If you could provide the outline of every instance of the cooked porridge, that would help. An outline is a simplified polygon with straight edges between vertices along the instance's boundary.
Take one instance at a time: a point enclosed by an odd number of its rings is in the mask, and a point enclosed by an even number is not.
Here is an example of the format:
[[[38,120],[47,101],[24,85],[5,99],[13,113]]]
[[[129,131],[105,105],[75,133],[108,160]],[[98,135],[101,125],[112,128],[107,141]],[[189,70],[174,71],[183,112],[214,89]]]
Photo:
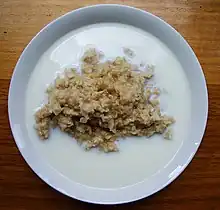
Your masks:
[[[53,84],[50,85],[47,90],[48,98],[48,103],[41,107],[35,114],[36,126],[37,133],[41,139],[48,139],[51,127],[59,127],[61,131],[65,132],[72,136],[87,149],[98,148],[105,152],[112,152],[119,151],[116,142],[119,137],[138,136],[145,136],[149,137],[155,134],[163,134],[164,138],[169,139],[173,136],[169,126],[175,122],[172,117],[162,114],[160,110],[160,104],[158,99],[160,92],[158,88],[149,88],[147,84],[154,74],[152,66],[148,66],[144,72],[137,69],[137,67],[128,62],[124,57],[118,57],[111,61],[101,62],[100,60],[104,55],[95,49],[88,49],[81,59],[81,74],[74,68],[66,70],[63,75],[58,76]]]

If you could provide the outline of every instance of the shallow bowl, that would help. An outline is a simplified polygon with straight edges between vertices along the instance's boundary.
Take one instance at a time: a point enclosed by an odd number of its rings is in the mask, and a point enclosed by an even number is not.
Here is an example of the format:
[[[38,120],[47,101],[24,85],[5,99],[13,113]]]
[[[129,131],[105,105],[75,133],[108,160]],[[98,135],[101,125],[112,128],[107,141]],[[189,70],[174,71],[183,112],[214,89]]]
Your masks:
[[[64,194],[83,201],[102,204],[116,204],[134,201],[149,196],[163,188],[177,178],[190,162],[195,154],[202,140],[206,125],[208,110],[208,101],[206,84],[203,72],[198,60],[190,46],[176,30],[164,21],[152,14],[145,11],[127,6],[117,5],[96,5],[75,10],[68,13],[51,22],[40,31],[31,41],[27,46],[20,57],[14,70],[10,85],[8,105],[10,124],[13,135],[18,148],[26,161],[36,174],[50,186]],[[170,164],[159,173],[148,180],[144,180],[139,183],[115,189],[108,189],[91,187],[78,183],[68,179],[46,163],[39,155],[29,138],[25,121],[25,92],[31,74],[41,55],[57,40],[65,35],[69,32],[84,26],[96,23],[106,23],[115,22],[134,26],[148,32],[159,39],[162,42],[171,50],[181,64],[189,84],[191,93],[191,116],[189,133],[188,138],[183,141],[183,143]]]

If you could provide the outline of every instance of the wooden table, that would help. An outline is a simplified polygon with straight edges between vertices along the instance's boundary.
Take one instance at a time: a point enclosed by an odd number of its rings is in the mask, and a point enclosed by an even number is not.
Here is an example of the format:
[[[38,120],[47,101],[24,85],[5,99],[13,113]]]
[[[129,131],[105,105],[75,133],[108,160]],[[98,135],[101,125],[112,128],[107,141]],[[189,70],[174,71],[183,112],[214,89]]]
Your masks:
[[[160,209],[179,210],[184,209],[191,210],[215,210],[220,209],[220,0],[104,0],[32,0],[0,0],[0,210],[30,210],[49,209],[53,210],[86,209],[111,209],[133,209],[154,210]],[[7,113],[7,99],[9,83],[13,69],[23,49],[35,34],[44,26],[52,20],[65,13],[74,9],[84,6],[99,3],[119,3],[131,5],[151,12],[161,17],[176,28],[186,39],[191,45],[198,57],[204,70],[208,85],[209,95],[209,119],[206,133],[201,146],[198,152],[192,162],[181,176],[168,187],[155,195],[143,200],[129,204],[117,206],[101,206],[84,203],[67,197],[57,192],[49,187],[34,174],[25,162],[17,149],[10,131]]]

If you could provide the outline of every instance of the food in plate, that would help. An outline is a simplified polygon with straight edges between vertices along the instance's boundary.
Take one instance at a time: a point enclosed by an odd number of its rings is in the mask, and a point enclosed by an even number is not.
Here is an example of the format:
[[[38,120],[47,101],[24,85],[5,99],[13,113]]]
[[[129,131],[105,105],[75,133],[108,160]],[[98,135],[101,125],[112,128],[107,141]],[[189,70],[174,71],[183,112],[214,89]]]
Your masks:
[[[64,74],[57,77],[54,83],[49,86],[47,90],[48,98],[48,103],[44,105],[35,113],[36,129],[38,134],[41,139],[48,139],[51,127],[59,127],[61,131],[66,132],[77,140],[80,144],[84,145],[86,149],[97,148],[105,152],[112,152],[119,151],[116,142],[119,137],[140,136],[145,136],[149,137],[155,134],[164,134],[164,138],[171,138],[171,132],[168,128],[174,121],[173,117],[162,114],[160,110],[160,104],[158,98],[160,93],[157,88],[147,88],[147,84],[154,74],[153,69],[149,65],[145,72],[139,71],[136,67],[123,57],[117,57],[114,59],[101,62],[103,54],[93,48],[86,51],[81,59],[81,71],[79,74],[76,69],[69,69],[65,70]]]

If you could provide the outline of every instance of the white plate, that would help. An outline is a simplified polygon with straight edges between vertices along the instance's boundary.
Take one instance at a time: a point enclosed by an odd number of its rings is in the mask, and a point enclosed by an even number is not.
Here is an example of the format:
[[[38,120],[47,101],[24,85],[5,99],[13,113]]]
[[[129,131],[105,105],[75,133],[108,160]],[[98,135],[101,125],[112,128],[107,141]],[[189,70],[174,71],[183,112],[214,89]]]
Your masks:
[[[192,159],[196,152],[201,142],[205,130],[208,111],[208,100],[206,84],[201,67],[194,53],[183,37],[164,21],[153,15],[144,11],[131,7],[119,5],[97,5],[75,10],[65,15],[50,23],[37,34],[28,45],[22,54],[15,68],[10,86],[8,104],[10,124],[17,145],[23,157],[36,174],[48,184],[62,193],[74,198],[92,203],[111,204],[126,203],[146,197],[162,189],[170,183],[182,172]],[[189,97],[190,117],[188,125],[187,133],[180,145],[175,151],[171,159],[155,173],[138,180],[134,179],[135,173],[130,172],[141,169],[143,173],[148,170],[142,162],[137,162],[133,161],[131,165],[140,165],[138,169],[128,170],[127,178],[130,174],[130,184],[120,185],[120,177],[118,185],[108,178],[110,185],[96,184],[89,184],[80,179],[80,172],[84,178],[95,173],[84,171],[77,170],[78,165],[72,170],[73,176],[68,176],[55,165],[51,164],[39,151],[35,144],[39,140],[30,137],[29,133],[33,128],[31,123],[27,123],[26,92],[28,82],[34,85],[33,73],[42,55],[50,49],[60,38],[64,40],[67,34],[71,33],[84,26],[95,24],[96,23],[119,23],[134,26],[148,33],[169,49],[170,53],[173,54],[183,70],[183,74],[186,79],[190,89]],[[97,162],[111,159],[119,163],[125,153],[105,157],[100,155]],[[84,154],[77,144],[73,146],[78,155],[75,159],[82,158]],[[119,173],[118,177],[127,175],[123,173],[123,165],[118,165]],[[173,78],[173,82],[182,83],[177,73]],[[184,90],[184,86],[179,86],[181,94]],[[126,147],[126,151],[132,151],[133,147]],[[45,87],[36,90],[36,98],[38,92],[43,90]],[[75,169],[78,174],[78,178],[74,178]],[[164,69],[170,66],[165,61]],[[66,56],[61,53],[62,59],[66,60]],[[147,154],[141,154],[144,158],[148,158]],[[48,148],[46,144],[40,148]],[[84,156],[91,157],[87,154],[95,154],[93,153],[88,153]],[[34,95],[32,104],[35,104]],[[100,170],[103,168],[99,168],[100,173],[105,173]],[[177,112],[179,107],[174,107]],[[136,43],[132,39],[130,43]],[[45,78],[42,74],[42,82]],[[139,146],[143,143],[138,142]],[[34,90],[31,93],[33,96]],[[98,167],[97,165],[94,172]]]

